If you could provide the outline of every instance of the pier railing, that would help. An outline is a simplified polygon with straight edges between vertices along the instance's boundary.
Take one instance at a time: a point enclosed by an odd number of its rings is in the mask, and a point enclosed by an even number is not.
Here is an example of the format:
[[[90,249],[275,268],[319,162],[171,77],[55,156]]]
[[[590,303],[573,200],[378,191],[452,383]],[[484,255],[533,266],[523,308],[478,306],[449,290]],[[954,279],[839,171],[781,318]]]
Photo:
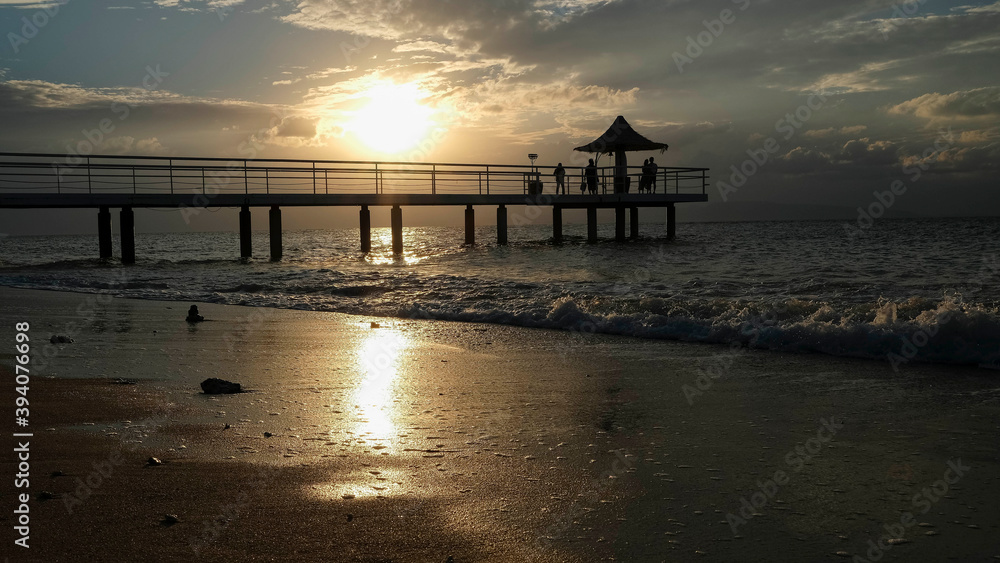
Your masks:
[[[185,158],[100,155],[85,156],[36,153],[0,153],[0,193],[65,194],[310,194],[507,194],[531,193],[535,181],[541,181],[545,192],[555,192],[555,180],[552,166],[353,161],[268,159]],[[706,194],[708,168],[659,167],[654,185],[654,194]],[[568,193],[579,193],[583,179],[583,167],[566,167],[565,183]],[[599,168],[599,193],[614,193],[614,167]],[[633,194],[639,183],[642,167],[629,167]]]

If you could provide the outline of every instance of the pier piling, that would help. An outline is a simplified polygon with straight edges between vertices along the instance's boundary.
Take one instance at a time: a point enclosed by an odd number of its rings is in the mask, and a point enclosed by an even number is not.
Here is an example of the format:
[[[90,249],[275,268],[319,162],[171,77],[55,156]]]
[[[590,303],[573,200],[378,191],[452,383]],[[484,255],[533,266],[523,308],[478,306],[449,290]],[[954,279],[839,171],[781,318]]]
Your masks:
[[[553,239],[555,243],[561,243],[563,239],[562,224],[562,208],[554,204],[553,209]]]
[[[276,205],[272,205],[269,212],[270,242],[270,247],[271,261],[281,261],[283,250],[282,247],[282,233],[281,212],[280,207]]]
[[[590,243],[597,243],[597,208],[593,206],[587,208],[588,241]]]
[[[243,205],[239,213],[240,237],[240,248],[241,258],[252,258],[252,230],[251,213],[248,205]]]
[[[122,207],[120,215],[121,260],[123,264],[135,264],[134,215],[132,207]]]
[[[625,233],[625,208],[622,206],[615,206],[615,224],[616,228],[615,233],[616,242],[625,242],[626,238]]]
[[[106,259],[111,258],[113,254],[112,239],[112,227],[110,210],[105,205],[99,208],[98,218],[99,254],[101,259]]]
[[[639,238],[639,208],[634,206],[630,208],[630,237],[633,241]]]
[[[667,230],[668,239],[676,239],[676,209],[674,203],[669,203],[667,206]]]
[[[399,205],[394,205],[391,210],[391,220],[392,244],[393,254],[398,255],[403,255],[402,213],[402,211]]]
[[[500,205],[497,209],[497,243],[500,247],[508,244],[508,234],[507,213],[507,209],[505,205]]]
[[[475,245],[475,216],[474,207],[471,205],[467,205],[465,211],[465,245]]]
[[[369,253],[371,250],[371,213],[369,207],[366,205],[362,205],[360,212],[360,226],[361,248],[362,253]]]

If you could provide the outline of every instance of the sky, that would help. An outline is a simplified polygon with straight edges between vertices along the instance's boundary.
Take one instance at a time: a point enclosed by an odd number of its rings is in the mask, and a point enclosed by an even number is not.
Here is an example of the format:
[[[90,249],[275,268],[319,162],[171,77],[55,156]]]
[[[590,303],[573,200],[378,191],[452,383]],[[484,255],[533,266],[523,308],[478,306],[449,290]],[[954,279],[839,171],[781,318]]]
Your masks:
[[[572,148],[595,139],[621,114],[644,136],[671,145],[666,154],[654,153],[661,166],[711,167],[710,203],[684,206],[680,219],[855,218],[887,191],[896,190],[887,217],[1000,215],[997,180],[1000,147],[1000,2],[935,0],[697,0],[162,0],[131,2],[120,0],[0,1],[0,151],[111,154],[526,164],[528,152],[540,154],[539,164],[586,164]],[[2,213],[10,232],[45,230],[39,217],[65,217],[52,229],[94,231],[89,212]],[[291,227],[329,226],[315,209],[293,215]],[[136,228],[174,228],[176,220],[160,214]],[[219,223],[194,228],[232,228],[236,214]],[[440,221],[460,224],[459,212]],[[100,131],[101,120],[111,121],[112,130]],[[413,216],[434,223],[433,213]],[[634,165],[650,154],[631,156]]]

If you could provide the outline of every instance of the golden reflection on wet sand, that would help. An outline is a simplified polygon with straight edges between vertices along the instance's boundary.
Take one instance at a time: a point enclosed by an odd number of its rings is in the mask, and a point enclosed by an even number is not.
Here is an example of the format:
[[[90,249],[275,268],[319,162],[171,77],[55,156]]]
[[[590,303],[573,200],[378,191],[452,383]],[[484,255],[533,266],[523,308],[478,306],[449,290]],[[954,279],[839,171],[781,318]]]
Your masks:
[[[400,373],[401,355],[410,347],[411,343],[407,336],[391,328],[379,328],[374,330],[358,345],[357,360],[359,371],[364,375],[352,397],[353,402],[358,410],[358,423],[354,431],[358,437],[374,443],[373,449],[388,449],[396,436],[395,418],[397,414],[394,389]]]

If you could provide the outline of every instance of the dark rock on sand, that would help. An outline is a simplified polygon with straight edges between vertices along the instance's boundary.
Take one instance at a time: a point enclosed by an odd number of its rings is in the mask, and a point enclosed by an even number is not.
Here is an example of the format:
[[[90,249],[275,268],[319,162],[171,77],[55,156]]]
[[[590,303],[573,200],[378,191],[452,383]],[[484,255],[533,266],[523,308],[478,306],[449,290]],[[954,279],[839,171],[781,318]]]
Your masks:
[[[217,378],[209,378],[201,383],[201,387],[204,393],[209,394],[233,394],[241,392],[241,384],[231,382]]]
[[[72,343],[75,341],[71,337],[63,335],[53,335],[50,339],[50,343],[55,344],[61,344]]]
[[[163,462],[158,458],[154,457],[150,457],[147,461],[147,466],[159,466],[163,464]]]
[[[198,308],[196,305],[192,305],[189,309],[187,314],[186,321],[190,323],[196,323],[204,321],[204,318],[201,314],[200,316]]]

